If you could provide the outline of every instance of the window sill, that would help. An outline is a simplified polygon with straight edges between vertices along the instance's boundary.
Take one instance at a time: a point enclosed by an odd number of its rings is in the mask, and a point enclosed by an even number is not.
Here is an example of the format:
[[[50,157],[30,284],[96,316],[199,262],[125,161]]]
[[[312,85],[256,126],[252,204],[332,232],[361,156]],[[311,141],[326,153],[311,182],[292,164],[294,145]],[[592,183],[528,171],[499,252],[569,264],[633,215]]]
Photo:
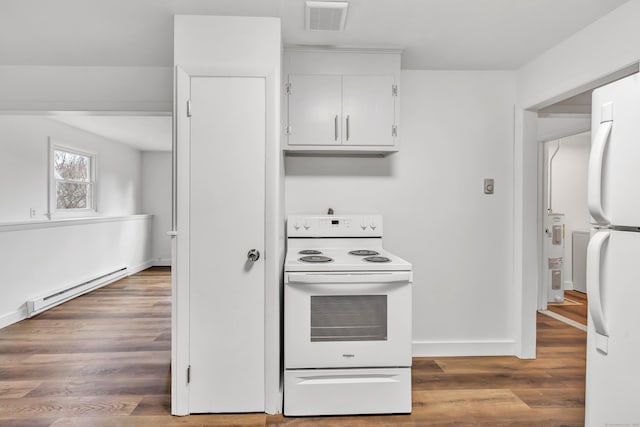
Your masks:
[[[138,220],[146,220],[151,219],[154,215],[142,214],[135,215],[115,216],[97,216],[87,217],[65,218],[59,218],[48,220],[32,220],[12,222],[0,222],[0,232],[16,231],[60,227],[109,222],[114,222]]]

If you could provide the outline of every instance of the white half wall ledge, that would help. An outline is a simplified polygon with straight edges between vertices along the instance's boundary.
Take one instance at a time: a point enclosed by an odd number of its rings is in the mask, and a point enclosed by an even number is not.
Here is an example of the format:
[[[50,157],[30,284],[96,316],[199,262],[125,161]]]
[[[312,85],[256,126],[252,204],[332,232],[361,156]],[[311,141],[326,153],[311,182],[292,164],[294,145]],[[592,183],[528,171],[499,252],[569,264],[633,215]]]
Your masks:
[[[107,222],[146,220],[152,219],[153,215],[147,214],[140,214],[138,215],[114,216],[101,216],[81,218],[70,218],[46,220],[36,220],[28,221],[8,222],[0,223],[0,232],[16,231],[59,227],[80,225]]]
[[[471,340],[469,341],[414,341],[412,345],[413,353],[413,357],[451,357],[474,356],[515,356],[516,341],[512,340]]]

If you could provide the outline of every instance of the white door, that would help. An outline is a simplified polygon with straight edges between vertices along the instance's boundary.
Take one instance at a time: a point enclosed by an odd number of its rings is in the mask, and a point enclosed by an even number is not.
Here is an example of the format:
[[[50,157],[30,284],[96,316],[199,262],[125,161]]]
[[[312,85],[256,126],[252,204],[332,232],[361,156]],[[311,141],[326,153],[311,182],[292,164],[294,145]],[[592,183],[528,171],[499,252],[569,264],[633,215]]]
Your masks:
[[[265,82],[263,78],[221,77],[191,77],[191,87],[190,204],[189,208],[190,230],[190,266],[190,363],[189,408],[191,413],[264,411],[264,280],[265,150]],[[249,261],[247,254],[252,248],[262,253],[258,261]]]
[[[594,90],[592,98],[592,145],[589,164],[588,193],[589,208],[594,222],[602,225],[631,226],[640,226],[640,198],[638,190],[640,179],[640,169],[638,160],[640,156],[640,75],[636,74]]]
[[[289,75],[290,92],[288,99],[289,135],[288,139],[289,145],[341,145],[341,77],[337,75]]]
[[[601,230],[593,234],[588,247],[587,264],[587,288],[589,304],[587,347],[586,400],[586,426],[624,425],[628,426],[640,424],[640,407],[639,403],[640,375],[640,270],[638,263],[638,254],[640,254],[640,232]]]
[[[392,93],[394,82],[394,76],[343,76],[343,144],[354,145],[385,145],[392,146],[396,142],[392,130],[395,114],[395,99]]]

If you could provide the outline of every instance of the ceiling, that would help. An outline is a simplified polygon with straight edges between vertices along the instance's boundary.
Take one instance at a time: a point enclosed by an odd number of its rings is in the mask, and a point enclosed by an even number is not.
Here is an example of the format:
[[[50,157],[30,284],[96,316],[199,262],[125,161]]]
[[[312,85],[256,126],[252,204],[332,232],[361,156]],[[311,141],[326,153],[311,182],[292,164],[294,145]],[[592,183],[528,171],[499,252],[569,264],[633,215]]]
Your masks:
[[[150,66],[171,67],[173,62],[173,15],[178,14],[269,16],[282,18],[283,43],[288,44],[402,48],[402,69],[485,70],[516,69],[627,1],[619,0],[350,0],[345,32],[308,32],[304,30],[304,0],[0,0],[0,65],[123,66]],[[170,117],[70,115],[57,117],[60,121],[107,138],[121,141],[143,150],[169,150],[171,134]]]
[[[282,18],[283,41],[288,44],[305,44],[400,47],[404,49],[403,69],[451,69],[462,70],[515,69],[627,1],[619,0],[350,0],[345,31],[337,33],[325,32],[308,32],[304,30],[304,0],[3,0],[0,4],[0,65],[155,66],[172,66],[173,14],[206,14],[260,16],[273,16]]]
[[[136,115],[122,116],[89,114],[85,115],[75,114],[52,115],[50,118],[74,127],[103,137],[111,140],[120,142],[142,151],[170,151],[172,147],[172,121],[171,116],[144,116]]]

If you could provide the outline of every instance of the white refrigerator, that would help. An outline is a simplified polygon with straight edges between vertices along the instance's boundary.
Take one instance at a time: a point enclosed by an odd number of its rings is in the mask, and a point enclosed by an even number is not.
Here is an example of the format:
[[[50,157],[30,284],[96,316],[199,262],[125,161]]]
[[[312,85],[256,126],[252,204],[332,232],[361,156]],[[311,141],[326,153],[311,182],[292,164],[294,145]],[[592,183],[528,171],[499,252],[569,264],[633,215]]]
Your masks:
[[[588,180],[588,203],[593,226],[587,252],[587,288],[589,311],[587,342],[587,356],[585,425],[589,427],[612,426],[640,426],[640,76],[636,74],[594,90],[592,100],[592,139]]]

